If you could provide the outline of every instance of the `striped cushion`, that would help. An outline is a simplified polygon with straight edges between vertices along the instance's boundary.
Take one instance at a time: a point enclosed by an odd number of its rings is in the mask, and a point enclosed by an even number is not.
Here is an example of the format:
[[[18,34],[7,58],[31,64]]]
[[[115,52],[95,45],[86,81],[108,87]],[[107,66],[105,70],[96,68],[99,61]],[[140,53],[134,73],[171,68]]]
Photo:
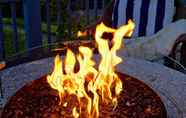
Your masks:
[[[124,24],[126,24],[129,19],[132,19],[135,23],[136,25],[135,30],[133,34],[133,37],[144,36],[148,36],[153,34],[157,32],[161,29],[167,25],[171,23],[173,18],[175,9],[174,6],[174,0],[115,0],[114,6],[112,19],[113,21],[113,27],[117,28],[118,27]]]

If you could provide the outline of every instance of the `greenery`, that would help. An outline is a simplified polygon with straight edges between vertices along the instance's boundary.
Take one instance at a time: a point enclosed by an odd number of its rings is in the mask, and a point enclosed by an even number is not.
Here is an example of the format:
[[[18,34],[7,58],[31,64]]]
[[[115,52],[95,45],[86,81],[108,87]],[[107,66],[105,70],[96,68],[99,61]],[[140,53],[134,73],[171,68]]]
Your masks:
[[[15,53],[15,51],[13,47],[13,38],[12,33],[13,35],[13,30],[12,29],[8,27],[4,27],[4,32],[3,30],[4,34],[4,40],[5,38],[4,42],[5,46],[4,44],[5,48],[5,51],[6,57],[11,55]],[[24,51],[25,49],[25,44],[24,46],[25,42],[25,36],[23,31],[24,30],[18,29],[18,38],[19,50]]]
[[[24,22],[22,18],[17,18],[16,20],[17,26],[18,28],[23,29],[24,27]],[[12,24],[11,18],[3,18],[3,23],[6,27],[6,24],[8,26]],[[45,33],[47,32],[47,27],[46,23],[42,22],[41,27],[41,31]],[[52,24],[51,27],[51,31],[52,33],[56,33],[57,29],[57,25]]]
[[[9,56],[15,53],[15,51],[13,47],[13,29],[11,27],[12,22],[10,18],[3,18],[3,20],[4,30],[3,28],[5,43],[4,41],[5,45],[5,52],[6,56]],[[19,51],[24,51],[26,49],[25,46],[25,40],[24,25],[23,19],[18,18],[17,20],[18,36]],[[42,23],[41,26],[42,32],[45,33],[47,32],[47,25],[44,23]],[[51,25],[51,33],[56,33],[57,29],[57,26],[55,25]],[[47,43],[47,37],[45,36],[43,36],[43,45],[46,45]]]
[[[183,4],[183,0],[175,0],[175,5],[178,6]]]
[[[68,40],[75,39],[78,31],[79,30],[85,27],[87,23],[86,18],[86,12],[82,10],[78,0],[75,2],[73,1],[71,5],[70,7],[69,5],[70,11],[67,6],[69,0],[60,0],[61,11],[60,16],[61,14],[61,21],[59,26],[58,27],[56,22],[57,14],[57,5],[56,0],[51,0],[50,3],[51,29],[51,33],[57,35],[57,39],[63,39],[64,41],[64,37],[68,37],[67,41]],[[12,44],[13,44],[13,31],[11,26],[12,22],[11,17],[10,7],[7,3],[6,5],[3,5],[3,9],[9,9],[7,10],[3,10],[4,16],[3,20],[4,30],[3,28],[5,43],[5,52],[7,56],[9,56],[15,53],[15,51]],[[16,7],[18,15],[16,20],[17,24],[18,31],[19,51],[24,51],[25,49],[25,39],[24,26],[23,13],[19,13],[20,12],[22,12],[22,7],[20,3],[19,2],[15,5],[19,7]],[[43,34],[47,33],[46,16],[46,6],[45,1],[47,0],[40,0],[41,10],[41,17],[42,21],[41,26],[41,30],[43,33]],[[47,45],[47,39],[46,35],[43,35],[43,45]],[[91,23],[95,21],[94,15],[92,19],[91,17],[90,20]],[[68,33],[69,28],[71,28],[71,34]],[[109,2],[106,0],[105,0],[105,1]]]

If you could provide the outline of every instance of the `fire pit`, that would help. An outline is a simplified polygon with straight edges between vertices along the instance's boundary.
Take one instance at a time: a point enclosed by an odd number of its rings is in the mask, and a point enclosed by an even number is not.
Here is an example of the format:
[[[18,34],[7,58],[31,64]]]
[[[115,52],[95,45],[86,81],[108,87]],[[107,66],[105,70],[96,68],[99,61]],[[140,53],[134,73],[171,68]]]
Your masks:
[[[72,112],[71,108],[73,104],[77,104],[77,99],[73,96],[66,96],[66,101],[69,101],[70,104],[66,107],[58,104],[60,100],[58,96],[58,92],[50,87],[46,80],[46,76],[42,77],[42,78],[35,80],[29,84],[26,85],[17,92],[9,101],[6,105],[2,114],[2,118],[14,118],[12,117],[24,118],[28,117],[29,118],[56,118],[73,117],[71,113]],[[115,109],[112,105],[107,105],[101,104],[100,109],[100,118],[111,117],[125,118],[129,117],[144,118],[166,118],[166,110],[159,96],[149,87],[142,82],[134,78],[118,72],[119,77],[122,78],[123,90],[120,95],[118,99],[118,105]],[[86,113],[82,111],[82,118],[84,114],[86,117]]]
[[[17,117],[21,118],[30,117],[36,118],[39,117],[46,118],[50,117],[54,118],[69,117],[76,117],[74,118],[83,117],[91,118],[104,117],[120,117],[124,118],[130,117],[143,118],[165,118],[167,117],[165,108],[159,96],[149,87],[142,82],[134,78],[121,73],[116,73],[114,67],[123,60],[116,55],[116,51],[120,48],[122,36],[131,36],[134,26],[134,24],[129,20],[129,24],[118,29],[118,30],[106,27],[101,23],[97,28],[95,37],[98,45],[98,50],[102,57],[98,68],[94,67],[95,63],[92,59],[92,51],[87,47],[79,46],[79,54],[75,57],[72,51],[68,49],[64,65],[60,57],[61,56],[56,56],[54,63],[54,71],[49,75],[45,76],[30,83],[19,90],[9,101],[5,106],[2,115],[3,118],[8,118]],[[113,39],[113,44],[111,49],[108,44],[108,41],[103,39],[102,36],[104,32],[109,32],[114,34]],[[76,64],[76,60],[78,60],[79,64]]]

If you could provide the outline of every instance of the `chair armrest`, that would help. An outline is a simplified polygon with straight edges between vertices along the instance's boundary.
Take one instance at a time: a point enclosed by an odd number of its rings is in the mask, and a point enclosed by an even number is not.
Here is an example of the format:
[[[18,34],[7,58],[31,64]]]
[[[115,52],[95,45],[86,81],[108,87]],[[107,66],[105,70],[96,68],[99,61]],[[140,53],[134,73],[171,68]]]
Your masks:
[[[182,66],[186,67],[186,32],[185,34],[181,34],[176,40],[170,53],[169,56],[170,57],[176,60],[178,58],[181,65],[184,65]],[[173,68],[176,68],[175,65],[176,64],[168,59],[166,61],[166,66]],[[180,55],[179,58],[177,54],[178,54],[178,49],[180,46],[181,44],[181,47],[179,51]]]
[[[180,62],[185,68],[186,66],[186,35],[185,33],[183,39],[184,41],[182,43],[181,50],[180,54],[181,52]]]

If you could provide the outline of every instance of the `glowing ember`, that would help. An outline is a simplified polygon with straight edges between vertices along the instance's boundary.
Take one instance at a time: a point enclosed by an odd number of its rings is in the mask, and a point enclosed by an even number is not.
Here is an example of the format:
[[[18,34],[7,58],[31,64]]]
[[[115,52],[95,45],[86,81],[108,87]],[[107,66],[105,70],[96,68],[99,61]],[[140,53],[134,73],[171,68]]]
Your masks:
[[[106,104],[113,103],[113,110],[117,105],[117,97],[122,90],[122,83],[120,79],[115,72],[115,68],[113,68],[123,60],[116,55],[116,51],[120,48],[122,42],[123,36],[131,36],[132,32],[134,28],[134,23],[131,21],[129,21],[128,24],[123,26],[116,30],[105,26],[103,23],[99,24],[96,29],[95,39],[98,45],[98,50],[101,55],[101,59],[98,70],[94,67],[95,63],[92,59],[93,54],[92,50],[87,47],[82,47],[84,46],[79,47],[80,54],[75,57],[74,53],[70,50],[68,48],[64,64],[64,71],[62,65],[63,63],[59,55],[56,56],[54,62],[54,70],[52,74],[47,76],[47,80],[51,87],[59,92],[60,101],[60,105],[68,107],[68,103],[64,102],[66,95],[72,95],[76,96],[79,103],[78,107],[74,105],[72,111],[73,117],[77,118],[81,116],[81,112],[85,105],[86,109],[87,117],[91,118],[95,118],[99,117],[99,102]],[[114,37],[113,38],[113,45],[111,49],[109,49],[108,41],[102,38],[103,32],[108,32],[113,33]],[[74,73],[74,69],[76,62],[76,58],[80,66],[79,72]],[[110,91],[112,87],[115,91]],[[84,99],[88,102],[83,102]],[[86,35],[85,33],[82,35]]]

